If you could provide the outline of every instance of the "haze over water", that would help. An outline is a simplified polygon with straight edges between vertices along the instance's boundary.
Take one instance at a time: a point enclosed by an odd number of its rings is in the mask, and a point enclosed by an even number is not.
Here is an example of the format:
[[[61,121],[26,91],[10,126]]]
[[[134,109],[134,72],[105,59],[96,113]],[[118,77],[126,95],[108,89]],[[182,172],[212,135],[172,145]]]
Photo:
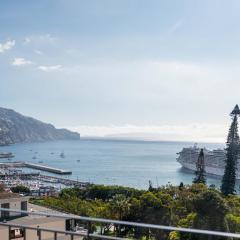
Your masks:
[[[70,170],[74,173],[68,177],[72,179],[77,179],[80,181],[89,181],[96,184],[121,185],[145,189],[148,187],[149,180],[151,180],[154,186],[163,185],[170,183],[178,186],[181,181],[186,184],[191,183],[194,176],[192,173],[182,170],[180,164],[176,161],[177,153],[181,151],[183,147],[188,147],[193,145],[193,143],[185,142],[161,142],[139,141],[113,140],[82,139],[79,141],[64,141],[24,144],[17,144],[10,146],[1,147],[0,151],[12,151],[15,155],[14,161],[27,161],[36,163],[43,161],[41,164]],[[225,144],[202,143],[198,145],[209,149],[223,148]],[[207,183],[219,186],[221,181],[220,178],[215,178],[207,176]],[[59,156],[63,150],[65,154],[65,159]],[[32,159],[33,156],[37,156],[37,159]]]

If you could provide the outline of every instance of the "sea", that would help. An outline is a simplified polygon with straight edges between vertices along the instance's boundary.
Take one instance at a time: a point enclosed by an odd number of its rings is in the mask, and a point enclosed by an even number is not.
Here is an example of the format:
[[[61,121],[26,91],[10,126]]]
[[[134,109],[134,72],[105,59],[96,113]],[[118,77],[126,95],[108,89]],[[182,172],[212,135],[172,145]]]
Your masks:
[[[63,177],[84,182],[89,182],[97,184],[114,185],[119,185],[132,187],[140,189],[147,189],[151,180],[154,187],[168,184],[179,185],[181,181],[185,184],[190,184],[194,177],[194,173],[183,169],[180,164],[176,161],[177,153],[181,151],[183,147],[191,147],[194,143],[188,142],[174,142],[126,140],[100,139],[83,139],[79,140],[57,141],[35,143],[25,143],[12,145],[8,146],[0,147],[0,152],[12,152],[15,156],[12,160],[0,159],[0,162],[19,161],[26,161],[72,171],[72,175],[68,175]],[[199,147],[205,147],[209,149],[224,148],[224,144],[203,143],[199,143]],[[221,183],[221,178],[217,177],[207,176],[207,183],[219,187]],[[62,152],[66,156],[63,158],[59,157]]]

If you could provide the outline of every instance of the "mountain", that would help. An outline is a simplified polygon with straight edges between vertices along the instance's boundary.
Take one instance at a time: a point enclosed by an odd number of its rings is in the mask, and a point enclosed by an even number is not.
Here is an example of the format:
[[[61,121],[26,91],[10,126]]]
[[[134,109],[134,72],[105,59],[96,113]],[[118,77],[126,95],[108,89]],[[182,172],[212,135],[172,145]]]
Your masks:
[[[25,116],[10,109],[0,108],[0,145],[4,145],[16,143],[27,142],[35,142],[55,140],[63,140],[67,139],[76,140],[80,139],[80,133],[72,132],[66,129],[56,129],[53,125],[45,123],[30,117]]]

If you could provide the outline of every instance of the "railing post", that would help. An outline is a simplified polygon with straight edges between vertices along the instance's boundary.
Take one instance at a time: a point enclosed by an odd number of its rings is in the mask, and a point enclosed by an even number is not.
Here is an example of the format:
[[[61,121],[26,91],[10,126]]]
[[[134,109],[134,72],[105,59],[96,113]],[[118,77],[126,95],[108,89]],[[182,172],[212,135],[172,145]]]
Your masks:
[[[71,234],[71,240],[74,240],[74,236],[75,235]]]
[[[27,229],[23,228],[23,240],[26,240],[26,230]]]
[[[39,226],[36,227],[38,228],[37,231],[38,240],[41,240],[41,229],[40,231]]]
[[[90,238],[91,224],[91,222],[88,222],[87,225],[87,230],[88,228],[87,235],[87,239],[89,240]]]
[[[57,232],[54,232],[54,240],[57,240]]]
[[[11,226],[8,226],[9,238],[9,240],[11,240]]]

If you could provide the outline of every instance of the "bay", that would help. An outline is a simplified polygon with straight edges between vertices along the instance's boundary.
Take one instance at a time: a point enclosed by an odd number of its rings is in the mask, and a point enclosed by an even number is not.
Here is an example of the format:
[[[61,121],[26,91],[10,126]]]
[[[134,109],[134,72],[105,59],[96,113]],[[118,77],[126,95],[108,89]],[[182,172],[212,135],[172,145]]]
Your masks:
[[[188,147],[193,145],[193,143],[187,142],[169,142],[120,140],[84,139],[71,141],[57,141],[37,143],[28,143],[5,146],[0,148],[0,152],[13,152],[15,157],[12,161],[26,161],[73,171],[71,175],[65,177],[85,182],[89,182],[97,184],[116,185],[120,185],[144,189],[148,188],[150,180],[155,187],[167,184],[179,185],[181,181],[185,184],[191,183],[194,176],[193,172],[189,172],[182,169],[180,164],[176,161],[177,155],[176,153],[181,151],[183,147]],[[209,148],[207,149],[223,148],[225,144],[200,143],[199,146]],[[222,179],[208,176],[207,181],[208,184],[214,184],[219,187]],[[64,152],[65,158],[60,157],[61,152]],[[1,159],[1,162],[10,161]],[[36,155],[36,159],[32,158]]]

